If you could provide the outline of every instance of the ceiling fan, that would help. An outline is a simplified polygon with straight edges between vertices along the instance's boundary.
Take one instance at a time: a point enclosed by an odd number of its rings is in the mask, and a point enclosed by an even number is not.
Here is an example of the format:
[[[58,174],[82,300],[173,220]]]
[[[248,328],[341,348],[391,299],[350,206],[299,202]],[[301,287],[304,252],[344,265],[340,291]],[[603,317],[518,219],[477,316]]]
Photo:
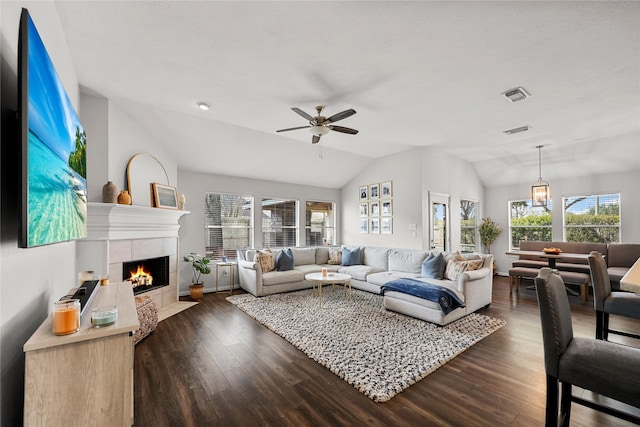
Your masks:
[[[282,132],[301,129],[308,128],[313,135],[312,139],[312,143],[315,144],[319,142],[321,136],[325,135],[331,131],[335,131],[348,134],[357,134],[358,130],[346,127],[331,125],[340,120],[350,117],[356,113],[352,108],[333,115],[327,118],[321,115],[321,114],[325,106],[316,106],[317,116],[313,118],[311,115],[296,107],[292,107],[292,110],[296,113],[309,121],[309,125],[278,130],[275,132]]]

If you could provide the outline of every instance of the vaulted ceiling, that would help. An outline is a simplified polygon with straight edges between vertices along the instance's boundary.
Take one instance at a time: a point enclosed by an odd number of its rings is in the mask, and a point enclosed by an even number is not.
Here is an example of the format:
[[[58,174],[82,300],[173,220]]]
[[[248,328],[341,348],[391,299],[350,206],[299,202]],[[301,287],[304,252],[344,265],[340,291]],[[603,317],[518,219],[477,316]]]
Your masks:
[[[424,145],[469,160],[486,186],[533,181],[538,177],[538,145],[542,145],[543,176],[547,181],[567,176],[637,170],[640,163],[640,2],[546,2],[324,1],[284,2],[206,1],[56,1],[56,7],[80,84],[110,100],[175,153],[180,169],[340,188],[374,159]],[[358,136],[330,132],[315,146],[307,129],[276,134],[277,129],[306,125],[306,121],[289,109],[294,106],[313,114],[315,105],[326,105],[325,116],[353,107],[358,113],[337,124],[360,130]],[[524,101],[512,104],[500,94],[520,85],[532,95]],[[531,126],[528,132],[507,136],[502,131],[525,125]],[[206,113],[195,107],[199,100],[212,106]]]

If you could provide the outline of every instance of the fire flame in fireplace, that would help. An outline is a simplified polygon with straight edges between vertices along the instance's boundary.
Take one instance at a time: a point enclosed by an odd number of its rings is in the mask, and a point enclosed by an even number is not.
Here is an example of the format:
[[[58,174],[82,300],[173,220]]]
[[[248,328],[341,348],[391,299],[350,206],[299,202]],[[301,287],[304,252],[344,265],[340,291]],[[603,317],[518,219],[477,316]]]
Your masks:
[[[128,280],[132,283],[133,287],[140,286],[152,286],[153,278],[150,273],[144,270],[144,265],[138,265],[136,270],[130,271],[131,276]]]

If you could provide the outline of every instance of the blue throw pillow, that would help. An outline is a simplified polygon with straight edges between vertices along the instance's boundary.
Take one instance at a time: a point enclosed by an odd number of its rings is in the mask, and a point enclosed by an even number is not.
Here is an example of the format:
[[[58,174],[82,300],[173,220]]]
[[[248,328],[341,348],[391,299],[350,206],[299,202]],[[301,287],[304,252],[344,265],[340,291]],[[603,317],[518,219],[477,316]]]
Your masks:
[[[294,264],[294,257],[291,248],[287,248],[280,251],[276,258],[276,271],[284,271],[293,270]]]
[[[442,253],[438,253],[437,255],[429,254],[432,256],[428,256],[422,264],[421,273],[421,277],[426,278],[443,279],[446,266],[447,262]]]
[[[355,247],[357,248],[350,249],[346,247],[342,247],[342,255],[341,266],[361,265],[360,256],[360,247]]]

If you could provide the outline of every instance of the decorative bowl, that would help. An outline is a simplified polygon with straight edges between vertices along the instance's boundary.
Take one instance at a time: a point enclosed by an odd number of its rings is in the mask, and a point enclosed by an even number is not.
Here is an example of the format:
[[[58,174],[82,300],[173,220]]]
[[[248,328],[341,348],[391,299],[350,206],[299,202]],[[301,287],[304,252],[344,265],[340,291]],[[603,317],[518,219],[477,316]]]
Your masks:
[[[543,248],[543,252],[546,254],[553,254],[557,255],[561,253],[562,251],[561,249],[551,247],[553,248]]]

